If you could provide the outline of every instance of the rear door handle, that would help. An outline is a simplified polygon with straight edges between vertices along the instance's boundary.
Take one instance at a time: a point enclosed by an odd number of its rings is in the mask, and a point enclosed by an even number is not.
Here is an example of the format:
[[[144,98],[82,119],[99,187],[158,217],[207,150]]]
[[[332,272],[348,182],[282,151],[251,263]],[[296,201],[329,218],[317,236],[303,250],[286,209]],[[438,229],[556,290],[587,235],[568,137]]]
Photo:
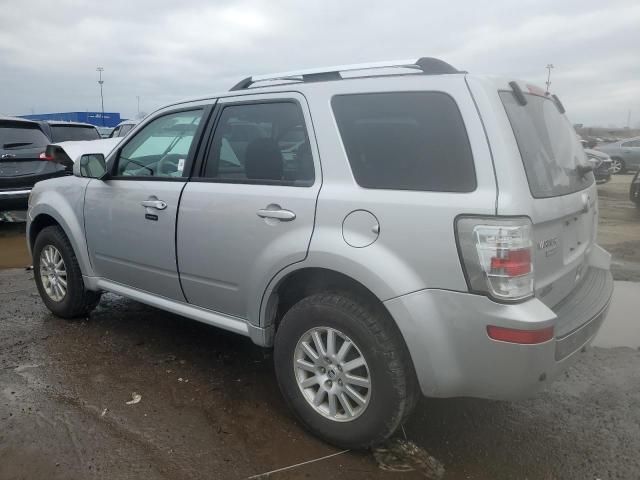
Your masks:
[[[167,208],[167,203],[161,200],[146,200],[141,202],[141,205],[147,208],[152,208],[158,210],[163,210]]]
[[[296,214],[289,210],[283,209],[279,208],[271,208],[261,209],[257,211],[257,215],[262,218],[271,218],[276,219],[282,221],[291,221],[296,218]]]

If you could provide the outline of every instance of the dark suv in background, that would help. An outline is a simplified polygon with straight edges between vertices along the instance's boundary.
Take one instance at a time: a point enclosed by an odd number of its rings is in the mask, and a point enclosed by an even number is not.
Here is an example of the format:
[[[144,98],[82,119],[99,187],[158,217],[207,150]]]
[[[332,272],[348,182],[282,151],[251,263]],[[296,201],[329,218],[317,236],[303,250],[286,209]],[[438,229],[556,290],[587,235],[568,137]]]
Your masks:
[[[4,217],[3,212],[19,210],[26,210],[28,197],[33,186],[38,181],[65,175],[70,173],[65,166],[53,161],[53,157],[49,157],[45,153],[47,145],[51,143],[73,140],[92,140],[101,138],[95,126],[87,124],[67,122],[42,122],[10,117],[0,117],[0,218]]]
[[[93,125],[85,123],[57,121],[38,121],[42,130],[47,136],[51,140],[50,143],[57,143],[66,141],[95,140],[102,138],[98,129]]]

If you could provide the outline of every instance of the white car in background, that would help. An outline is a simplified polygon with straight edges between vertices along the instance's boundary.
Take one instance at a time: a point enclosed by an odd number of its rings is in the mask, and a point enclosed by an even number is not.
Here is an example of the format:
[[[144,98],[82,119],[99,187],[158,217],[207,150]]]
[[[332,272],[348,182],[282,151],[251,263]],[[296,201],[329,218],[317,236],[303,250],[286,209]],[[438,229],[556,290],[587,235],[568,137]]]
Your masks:
[[[109,138],[124,137],[130,131],[139,123],[139,120],[133,120],[125,120],[121,122],[114,128],[109,137]]]
[[[71,174],[73,169],[73,165],[83,154],[90,153],[101,153],[105,155],[109,154],[121,141],[123,137],[116,137],[97,140],[85,141],[70,141],[51,144],[46,147],[45,155],[52,160],[65,166]]]

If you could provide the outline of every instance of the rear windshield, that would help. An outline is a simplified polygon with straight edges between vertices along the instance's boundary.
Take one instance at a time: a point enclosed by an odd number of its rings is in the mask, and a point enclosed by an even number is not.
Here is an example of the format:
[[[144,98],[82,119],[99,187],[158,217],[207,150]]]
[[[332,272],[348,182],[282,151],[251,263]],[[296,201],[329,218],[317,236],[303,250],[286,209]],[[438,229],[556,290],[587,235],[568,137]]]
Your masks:
[[[73,141],[84,140],[93,140],[101,138],[96,128],[92,127],[80,126],[52,125],[51,128],[52,132],[53,142]]]
[[[332,106],[342,139],[355,179],[359,185],[366,188],[384,189],[454,192],[470,192],[476,189],[476,180],[471,148],[460,112],[454,100],[446,94],[439,92],[399,92],[343,95],[332,98]]]
[[[546,198],[564,195],[580,191],[593,183],[594,179],[592,174],[581,175],[576,167],[585,162],[585,153],[572,126],[566,116],[560,113],[551,99],[531,94],[525,94],[528,103],[524,106],[518,104],[512,92],[502,91],[500,96],[513,130],[521,154],[531,193],[536,198]]]
[[[15,149],[26,148],[45,147],[50,142],[44,134],[37,126],[14,124],[6,124],[0,123],[0,148],[5,149]]]

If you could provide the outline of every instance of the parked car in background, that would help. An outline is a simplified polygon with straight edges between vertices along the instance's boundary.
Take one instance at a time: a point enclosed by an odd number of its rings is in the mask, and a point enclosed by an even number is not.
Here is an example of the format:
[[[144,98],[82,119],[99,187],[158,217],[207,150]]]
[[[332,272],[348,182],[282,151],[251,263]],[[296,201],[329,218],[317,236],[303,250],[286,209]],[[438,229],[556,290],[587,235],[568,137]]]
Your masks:
[[[616,174],[620,173],[624,173],[629,170],[636,170],[640,169],[640,137],[635,137],[608,144],[598,145],[595,149],[606,153],[612,158],[612,173]]]
[[[611,158],[606,153],[591,149],[585,148],[585,153],[588,159],[592,164],[593,168],[593,172],[597,183],[599,184],[608,182],[611,178],[612,162]]]
[[[107,156],[122,139],[122,137],[117,137],[90,141],[70,141],[47,145],[45,152],[46,158],[50,159],[57,163],[65,166],[70,173],[74,164],[83,154],[90,153],[100,153]]]
[[[109,127],[97,127],[101,137],[104,138],[109,138],[114,129],[115,128]]]
[[[117,137],[123,137],[139,122],[136,120],[126,120],[119,123],[113,130],[110,135],[110,138]]]
[[[0,117],[0,212],[19,210],[27,209],[27,200],[34,184],[41,180],[62,176],[70,173],[61,165],[43,158],[46,147],[50,140],[43,130],[42,122],[10,117]]]
[[[100,134],[97,128],[93,125],[85,123],[58,121],[38,121],[42,130],[49,139],[51,143],[55,143],[67,141],[92,140],[96,140],[101,138]]]
[[[640,169],[635,175],[632,180],[630,188],[630,200],[635,204],[637,208],[640,208]]]
[[[609,254],[597,244],[598,198],[592,169],[558,98],[527,82],[469,74],[435,58],[324,68],[246,78],[227,92],[167,106],[148,116],[106,156],[94,151],[73,164],[74,175],[37,184],[30,199],[27,234],[37,288],[46,307],[61,318],[87,316],[105,290],[248,337],[261,347],[274,347],[275,374],[284,399],[304,426],[326,441],[344,448],[367,448],[385,441],[409,416],[420,396],[517,399],[541,389],[581,357],[605,319],[613,290]]]

